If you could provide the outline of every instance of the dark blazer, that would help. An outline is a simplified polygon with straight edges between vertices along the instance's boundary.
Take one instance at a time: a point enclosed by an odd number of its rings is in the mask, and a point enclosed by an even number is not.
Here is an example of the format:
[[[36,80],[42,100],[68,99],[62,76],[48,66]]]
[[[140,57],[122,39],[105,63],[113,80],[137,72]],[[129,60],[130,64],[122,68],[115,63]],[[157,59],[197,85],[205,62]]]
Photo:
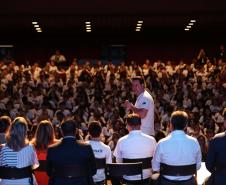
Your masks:
[[[226,133],[224,132],[219,134],[218,134],[210,141],[207,155],[206,164],[207,169],[212,173],[211,177],[213,181],[213,185],[222,185],[226,183],[226,173],[224,174],[223,174],[219,172],[215,172],[215,169],[217,165],[223,165],[226,169]]]
[[[93,184],[92,177],[96,172],[95,158],[92,149],[90,145],[82,143],[83,142],[76,141],[76,139],[72,137],[67,137],[62,139],[62,141],[49,147],[47,153],[47,173],[50,178],[49,183],[49,184],[58,185],[89,185]],[[51,178],[51,176],[54,165],[58,165],[63,166],[61,167],[68,165],[81,165],[87,168],[89,172],[89,176],[85,177],[73,178],[57,178],[59,177]]]

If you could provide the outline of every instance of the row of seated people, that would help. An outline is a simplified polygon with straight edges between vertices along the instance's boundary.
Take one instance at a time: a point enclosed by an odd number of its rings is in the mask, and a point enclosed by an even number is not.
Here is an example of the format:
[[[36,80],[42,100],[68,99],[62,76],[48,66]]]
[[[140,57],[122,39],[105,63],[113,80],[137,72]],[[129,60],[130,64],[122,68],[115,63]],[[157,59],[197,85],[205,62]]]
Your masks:
[[[72,184],[83,185],[95,184],[99,185],[105,183],[105,173],[108,176],[122,176],[127,184],[138,184],[143,185],[156,183],[149,177],[153,176],[152,171],[160,172],[160,176],[158,179],[158,183],[165,185],[176,183],[183,185],[189,184],[191,185],[196,183],[194,175],[201,166],[201,151],[198,143],[196,139],[185,134],[184,130],[188,121],[188,117],[186,113],[182,111],[174,111],[171,116],[171,134],[162,140],[156,145],[156,139],[140,132],[141,118],[136,114],[129,114],[126,120],[129,134],[119,140],[113,154],[116,158],[116,164],[112,164],[111,152],[109,147],[100,142],[101,127],[99,122],[92,122],[89,126],[89,131],[92,139],[87,143],[76,141],[75,135],[76,129],[76,123],[72,120],[67,120],[61,123],[61,127],[63,138],[61,141],[54,140],[53,128],[48,120],[41,122],[36,131],[36,138],[30,144],[26,142],[27,128],[27,121],[22,117],[17,117],[12,123],[6,136],[6,144],[1,146],[0,157],[0,178],[2,178],[0,184],[37,184],[44,185],[48,183],[39,181],[41,179],[48,180],[50,185],[68,185]],[[206,165],[208,169],[215,174],[215,184],[219,184],[225,181],[225,164],[221,158],[225,153],[225,149],[221,149],[221,156],[217,153],[214,157],[212,153],[220,151],[210,151],[207,160]],[[39,161],[33,146],[34,145],[37,151],[45,151],[47,155],[45,159]],[[37,142],[37,137],[44,137],[48,141],[41,143]],[[118,178],[112,178],[112,184],[119,184]],[[37,181],[32,176],[32,169],[36,169],[35,174]],[[225,145],[225,133],[223,133],[223,141]],[[224,113],[226,128],[226,109]],[[125,167],[130,166],[129,170]],[[220,177],[216,178],[219,173]],[[48,176],[45,176],[46,171]]]

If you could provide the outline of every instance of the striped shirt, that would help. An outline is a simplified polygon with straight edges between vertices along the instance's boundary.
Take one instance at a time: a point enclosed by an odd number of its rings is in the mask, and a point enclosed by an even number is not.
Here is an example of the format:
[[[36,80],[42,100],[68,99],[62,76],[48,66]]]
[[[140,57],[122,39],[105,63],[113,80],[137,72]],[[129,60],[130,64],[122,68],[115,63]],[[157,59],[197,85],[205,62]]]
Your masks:
[[[7,166],[21,168],[29,166],[33,166],[31,167],[36,168],[40,165],[39,164],[36,153],[32,145],[30,144],[26,146],[19,151],[14,151],[7,146],[8,145],[3,145],[3,146],[0,150],[0,166]],[[29,185],[29,178],[23,178],[25,179],[10,180],[4,179],[0,180],[0,185]],[[33,175],[33,180],[35,185],[36,183],[36,181]]]

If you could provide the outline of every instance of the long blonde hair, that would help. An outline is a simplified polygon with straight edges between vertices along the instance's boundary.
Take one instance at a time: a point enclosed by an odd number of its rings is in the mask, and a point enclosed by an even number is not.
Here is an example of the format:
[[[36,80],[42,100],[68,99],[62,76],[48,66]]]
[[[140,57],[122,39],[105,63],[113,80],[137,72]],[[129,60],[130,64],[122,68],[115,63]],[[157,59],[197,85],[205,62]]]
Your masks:
[[[22,149],[28,143],[27,138],[27,133],[28,129],[27,122],[24,117],[16,117],[13,121],[6,135],[6,142],[8,147],[15,151],[18,151]]]

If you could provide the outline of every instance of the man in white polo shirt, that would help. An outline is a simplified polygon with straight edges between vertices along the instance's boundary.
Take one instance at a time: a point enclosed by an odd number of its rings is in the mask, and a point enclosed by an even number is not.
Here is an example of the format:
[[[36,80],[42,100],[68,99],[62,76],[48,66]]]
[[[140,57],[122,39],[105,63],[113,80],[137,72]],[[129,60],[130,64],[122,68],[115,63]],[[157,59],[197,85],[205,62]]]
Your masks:
[[[125,176],[123,177],[126,181],[128,185],[133,184],[146,185],[150,183],[149,181],[151,174],[151,158],[153,155],[155,150],[156,144],[156,143],[155,139],[151,136],[145,134],[140,131],[141,121],[141,117],[137,114],[129,114],[127,118],[126,117],[128,132],[129,130],[129,134],[119,139],[113,154],[116,158],[116,162],[119,163],[126,161],[125,160],[129,161],[130,160],[137,160],[137,162],[142,162],[146,160],[146,159],[150,159],[150,164],[148,163],[150,167],[144,168],[143,169],[143,180],[141,180],[141,175]],[[143,162],[143,166],[145,165]]]
[[[106,159],[106,163],[111,163],[112,161],[112,156],[110,147],[106,145],[102,142],[100,138],[102,130],[101,124],[97,121],[92,121],[89,125],[88,132],[89,130],[90,139],[88,142],[91,146],[94,153],[95,158],[103,159],[104,158]],[[94,184],[97,185],[102,185],[104,184],[105,176],[105,170],[103,169],[97,169],[97,173],[93,176]]]
[[[125,106],[128,110],[132,110],[134,113],[139,114],[139,115],[141,118],[141,123],[142,121],[141,127],[141,131],[146,134],[154,136],[155,135],[154,126],[154,101],[152,97],[148,91],[146,90],[145,89],[144,84],[144,80],[142,77],[139,76],[132,78],[132,89],[135,95],[137,95],[137,99],[135,105],[132,104],[132,103],[127,100],[126,99]]]

